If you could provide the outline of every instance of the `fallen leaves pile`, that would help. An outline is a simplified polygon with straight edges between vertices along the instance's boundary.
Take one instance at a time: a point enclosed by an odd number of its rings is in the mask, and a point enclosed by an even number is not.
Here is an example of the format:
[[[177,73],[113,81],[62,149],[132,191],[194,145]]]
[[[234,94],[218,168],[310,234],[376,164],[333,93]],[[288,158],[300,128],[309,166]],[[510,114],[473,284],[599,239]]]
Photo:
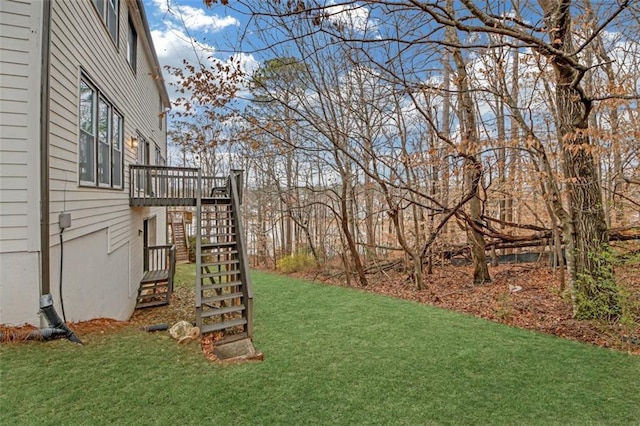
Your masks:
[[[396,273],[379,275],[369,279],[370,285],[362,290],[398,297],[473,315],[516,327],[534,330],[570,339],[640,355],[640,324],[605,323],[593,321],[580,321],[573,319],[571,301],[566,291],[561,291],[557,274],[550,268],[535,264],[517,264],[491,267],[492,282],[482,285],[473,285],[472,280],[472,270],[470,266],[447,266],[436,268],[433,274],[425,276],[425,289],[416,290],[411,281]],[[140,328],[158,324],[172,325],[181,320],[195,323],[194,290],[188,287],[178,287],[173,293],[170,305],[136,310],[128,323],[102,318],[68,325],[78,335],[97,332],[102,333],[130,325]],[[616,269],[617,279],[629,295],[628,301],[636,317],[640,319],[640,265]],[[0,335],[5,342],[22,341],[34,327],[0,327]],[[200,338],[203,353],[211,360],[215,360],[212,350],[215,343],[222,337],[220,333],[211,333]],[[334,277],[323,281],[329,284],[345,286],[344,281]],[[323,277],[313,276],[317,280]]]

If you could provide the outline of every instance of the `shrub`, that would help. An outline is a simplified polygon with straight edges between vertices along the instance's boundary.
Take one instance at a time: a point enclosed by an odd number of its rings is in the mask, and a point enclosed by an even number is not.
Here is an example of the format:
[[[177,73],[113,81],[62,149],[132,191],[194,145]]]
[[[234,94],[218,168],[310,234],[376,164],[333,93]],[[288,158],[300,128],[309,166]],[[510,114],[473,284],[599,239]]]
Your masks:
[[[189,262],[194,263],[196,262],[196,237],[194,236],[190,236],[188,237],[189,245],[188,251],[189,253]]]
[[[305,252],[297,252],[291,255],[288,255],[280,259],[277,263],[277,269],[282,272],[286,274],[307,270],[316,266],[316,262],[312,256]]]

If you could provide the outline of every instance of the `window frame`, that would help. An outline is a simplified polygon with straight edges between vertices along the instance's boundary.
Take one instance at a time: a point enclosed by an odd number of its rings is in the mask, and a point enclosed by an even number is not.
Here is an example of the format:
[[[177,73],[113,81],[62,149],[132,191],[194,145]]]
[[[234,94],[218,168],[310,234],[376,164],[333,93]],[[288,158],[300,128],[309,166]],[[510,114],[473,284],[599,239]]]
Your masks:
[[[112,157],[111,153],[112,113],[112,108],[103,95],[99,95],[98,99],[97,118],[98,127],[97,132],[96,153],[97,185],[102,188],[111,187],[111,167]],[[102,151],[106,148],[105,152]],[[106,156],[106,158],[101,157]]]
[[[119,36],[119,22],[120,0],[93,0],[92,2],[106,30],[116,47],[118,46]],[[113,29],[110,24],[114,25]],[[113,22],[110,20],[113,19]]]
[[[124,190],[124,116],[109,99],[83,72],[79,80],[78,117],[78,185],[84,187],[117,190]],[[83,104],[83,86],[91,91],[90,99],[91,105]],[[117,156],[120,160],[118,170],[114,161]],[[86,164],[90,171],[83,172],[81,167]],[[86,128],[86,123],[90,123],[91,135]],[[91,116],[83,115],[87,110]],[[118,129],[113,125],[118,122]],[[86,161],[82,161],[86,155]],[[104,158],[106,154],[108,158]]]
[[[150,149],[151,145],[148,139],[139,132],[137,132],[138,144],[136,154],[136,164],[147,166],[151,165],[151,158]],[[146,194],[151,194],[151,180],[149,175],[142,170],[139,170],[136,182],[136,190],[141,191]]]
[[[93,85],[81,78],[79,86],[78,113],[78,181],[80,185],[85,186],[96,185],[97,177],[95,173],[96,167],[95,160],[96,156],[95,151],[96,142],[95,139],[97,123],[96,122],[96,101],[97,91]],[[90,96],[83,97],[83,92],[90,92]],[[83,100],[88,98],[89,102],[83,105]],[[88,169],[83,171],[83,165]],[[84,114],[88,109],[89,115]],[[84,128],[90,127],[89,131]]]
[[[130,15],[129,14],[128,21],[127,48],[126,54],[128,62],[134,74],[137,74],[137,57],[138,59],[137,50],[138,38],[137,31],[134,25]]]
[[[111,184],[113,189],[124,189],[124,162],[125,158],[124,147],[124,117],[117,109],[113,109],[111,117],[112,134],[111,139]],[[119,173],[114,173],[116,164],[115,159],[115,154],[119,159]],[[118,127],[118,131],[115,135],[113,131],[114,123],[114,119],[117,119]],[[116,178],[118,179],[117,183],[114,183]]]

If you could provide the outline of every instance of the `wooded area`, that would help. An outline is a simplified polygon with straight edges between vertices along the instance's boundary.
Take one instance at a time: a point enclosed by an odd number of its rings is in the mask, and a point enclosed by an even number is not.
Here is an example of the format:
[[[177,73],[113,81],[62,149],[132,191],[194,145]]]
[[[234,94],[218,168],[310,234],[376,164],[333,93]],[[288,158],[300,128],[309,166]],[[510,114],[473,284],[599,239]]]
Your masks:
[[[577,318],[612,318],[621,314],[610,240],[636,238],[640,235],[640,112],[638,107],[640,58],[640,9],[634,1],[593,3],[589,0],[486,2],[466,0],[439,2],[405,1],[299,1],[223,1],[226,6],[251,15],[251,26],[241,48],[264,59],[260,70],[248,75],[237,57],[226,63],[206,61],[171,70],[184,96],[176,102],[172,138],[184,164],[199,163],[208,175],[222,174],[232,166],[246,170],[244,215],[249,253],[255,265],[274,268],[279,264],[312,262],[325,270],[343,270],[345,279],[367,286],[369,274],[391,266],[406,271],[420,290],[434,265],[466,250],[474,264],[474,284],[491,282],[488,263],[497,250],[506,255],[527,246],[549,247],[560,267],[566,258],[567,284]]]

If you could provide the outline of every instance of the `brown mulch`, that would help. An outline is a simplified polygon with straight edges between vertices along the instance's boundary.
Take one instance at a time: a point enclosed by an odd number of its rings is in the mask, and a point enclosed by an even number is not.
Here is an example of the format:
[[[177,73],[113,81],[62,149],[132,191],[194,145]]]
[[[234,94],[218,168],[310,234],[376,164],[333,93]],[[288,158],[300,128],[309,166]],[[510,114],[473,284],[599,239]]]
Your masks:
[[[130,324],[138,327],[142,327],[159,324],[168,324],[169,327],[179,321],[184,320],[195,324],[195,290],[190,287],[176,287],[171,297],[171,303],[168,305],[139,309],[135,310],[129,321]]]
[[[95,333],[103,333],[120,330],[130,324],[124,321],[120,321],[108,318],[97,318],[92,320],[66,324],[82,341],[82,336]],[[14,326],[0,325],[0,342],[5,343],[16,343],[28,340],[29,333],[38,329],[32,325]]]
[[[521,328],[529,329],[569,339],[640,355],[640,323],[626,324],[615,322],[580,321],[573,318],[572,304],[568,292],[562,292],[557,274],[550,268],[536,264],[512,264],[489,267],[493,282],[475,286],[472,281],[472,268],[468,266],[446,266],[434,269],[434,274],[425,276],[425,288],[418,291],[410,280],[397,277],[395,273],[369,278],[369,287],[364,290],[411,300],[460,312]],[[620,268],[616,272],[619,284],[626,289],[636,320],[640,317],[640,266]],[[343,285],[334,279],[326,281],[334,284]]]
[[[141,328],[147,326],[159,324],[168,324],[169,327],[181,320],[195,322],[195,295],[193,289],[184,287],[175,289],[171,299],[171,304],[162,306],[135,310],[129,321],[120,321],[108,318],[98,318],[88,321],[67,323],[68,327],[76,333],[80,339],[89,334],[102,334],[120,330],[125,327]],[[29,325],[21,326],[10,326],[0,325],[0,342],[21,342],[27,340],[28,333],[37,328]]]

